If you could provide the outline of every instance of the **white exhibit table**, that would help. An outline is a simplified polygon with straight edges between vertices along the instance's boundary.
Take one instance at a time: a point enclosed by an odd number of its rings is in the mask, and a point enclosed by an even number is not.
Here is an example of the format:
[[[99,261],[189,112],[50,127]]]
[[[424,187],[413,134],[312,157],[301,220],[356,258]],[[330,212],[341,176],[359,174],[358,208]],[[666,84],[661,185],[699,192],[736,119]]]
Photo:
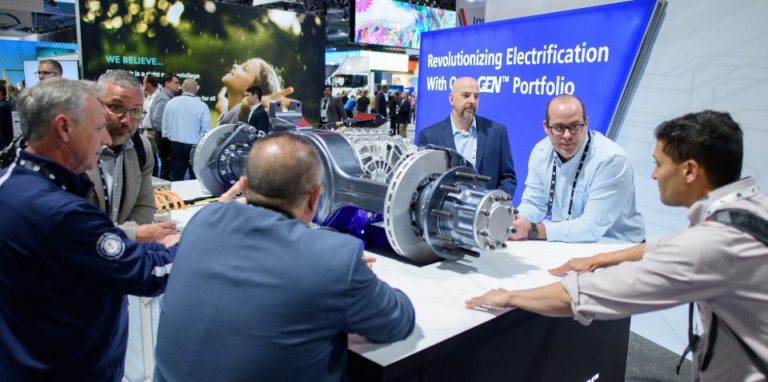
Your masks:
[[[507,242],[507,248],[482,255],[478,258],[468,257],[455,262],[441,262],[420,266],[401,261],[390,249],[365,251],[377,259],[372,268],[379,278],[406,293],[415,307],[416,327],[413,334],[405,340],[390,344],[372,344],[353,334],[349,339],[350,360],[349,381],[389,380],[406,381],[486,380],[492,381],[504,376],[510,380],[558,381],[565,377],[569,380],[585,381],[599,373],[604,380],[623,379],[629,328],[629,319],[594,324],[584,328],[570,318],[548,318],[517,310],[483,311],[465,309],[464,301],[494,288],[523,289],[541,286],[560,280],[546,271],[572,258],[625,248],[630,245],[616,242],[598,243],[553,243],[541,241]],[[173,182],[172,188],[187,200],[206,196],[197,181]],[[172,212],[172,219],[181,230],[188,220],[204,206]]]

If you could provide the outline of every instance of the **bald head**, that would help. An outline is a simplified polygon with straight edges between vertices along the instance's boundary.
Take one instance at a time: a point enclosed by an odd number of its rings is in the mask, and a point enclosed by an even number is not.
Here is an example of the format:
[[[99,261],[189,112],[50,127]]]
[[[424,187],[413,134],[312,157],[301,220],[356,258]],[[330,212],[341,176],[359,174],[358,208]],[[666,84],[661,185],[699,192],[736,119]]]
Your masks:
[[[579,97],[568,94],[561,94],[550,99],[546,106],[545,115],[545,120],[548,125],[551,118],[552,109],[559,112],[573,112],[580,113],[582,118],[586,118],[586,114],[583,102]]]
[[[246,196],[248,201],[280,208],[286,210],[293,210],[300,208],[315,188],[322,183],[323,173],[323,168],[318,154],[308,139],[300,135],[288,133],[279,133],[257,140],[249,154],[247,171],[248,189]]]
[[[477,81],[471,77],[462,77],[455,80],[453,84],[451,89],[452,93],[456,93],[468,88],[479,88]]]
[[[193,79],[185,79],[182,84],[182,92],[194,94],[197,94],[198,88],[198,83]]]
[[[588,134],[588,126],[589,120],[586,116],[582,101],[578,97],[567,94],[563,94],[555,97],[550,100],[547,105],[545,119],[543,125],[545,132],[549,137],[554,149],[564,162],[570,160],[580,149],[583,146]]]
[[[459,129],[465,131],[469,128],[476,115],[479,101],[479,87],[477,82],[474,78],[468,77],[461,77],[454,81],[451,92],[449,95],[449,101],[451,105],[453,119]]]

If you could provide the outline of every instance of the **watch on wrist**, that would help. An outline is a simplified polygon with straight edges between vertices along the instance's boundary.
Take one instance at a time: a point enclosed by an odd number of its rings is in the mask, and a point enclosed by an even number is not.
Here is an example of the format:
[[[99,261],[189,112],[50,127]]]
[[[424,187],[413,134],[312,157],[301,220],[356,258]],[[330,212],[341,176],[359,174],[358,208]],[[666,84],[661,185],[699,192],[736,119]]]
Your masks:
[[[538,236],[538,231],[537,224],[535,223],[531,223],[531,228],[528,235],[528,239],[531,240],[537,240]]]

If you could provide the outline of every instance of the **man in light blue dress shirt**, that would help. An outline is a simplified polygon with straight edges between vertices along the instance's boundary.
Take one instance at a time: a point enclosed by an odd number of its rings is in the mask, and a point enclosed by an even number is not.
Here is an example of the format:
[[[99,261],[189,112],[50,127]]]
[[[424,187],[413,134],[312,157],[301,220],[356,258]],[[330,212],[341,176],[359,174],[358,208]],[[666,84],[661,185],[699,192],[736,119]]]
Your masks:
[[[169,100],[163,113],[162,124],[162,136],[170,140],[170,181],[184,180],[184,175],[188,169],[191,180],[196,178],[192,169],[190,153],[192,149],[211,128],[210,110],[207,105],[196,96],[199,87],[196,81],[192,79],[186,79],[182,84],[182,96]]]
[[[564,94],[555,97],[548,102],[544,129],[547,137],[538,142],[531,152],[527,179],[518,214],[513,224],[517,231],[510,236],[511,240],[531,239],[567,242],[596,242],[603,237],[607,237],[629,242],[643,242],[645,235],[643,218],[636,209],[633,168],[622,148],[599,132],[590,130],[582,101],[575,96]]]

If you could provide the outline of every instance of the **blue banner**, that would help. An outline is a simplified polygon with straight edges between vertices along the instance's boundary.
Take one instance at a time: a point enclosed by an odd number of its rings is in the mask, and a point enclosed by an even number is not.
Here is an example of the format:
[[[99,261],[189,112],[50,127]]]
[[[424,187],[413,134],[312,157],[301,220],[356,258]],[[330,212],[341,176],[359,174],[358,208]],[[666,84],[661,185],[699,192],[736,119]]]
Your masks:
[[[528,158],[533,146],[546,135],[543,125],[546,104],[553,96],[564,93],[575,94],[584,101],[590,129],[599,131],[606,135],[628,81],[657,0],[637,0],[619,3],[424,33],[420,53],[417,103],[416,132],[448,117],[451,110],[448,98],[453,80],[467,75],[478,80],[481,94],[478,106],[478,115],[497,121],[507,127],[518,182],[514,203],[519,203],[527,173]]]

